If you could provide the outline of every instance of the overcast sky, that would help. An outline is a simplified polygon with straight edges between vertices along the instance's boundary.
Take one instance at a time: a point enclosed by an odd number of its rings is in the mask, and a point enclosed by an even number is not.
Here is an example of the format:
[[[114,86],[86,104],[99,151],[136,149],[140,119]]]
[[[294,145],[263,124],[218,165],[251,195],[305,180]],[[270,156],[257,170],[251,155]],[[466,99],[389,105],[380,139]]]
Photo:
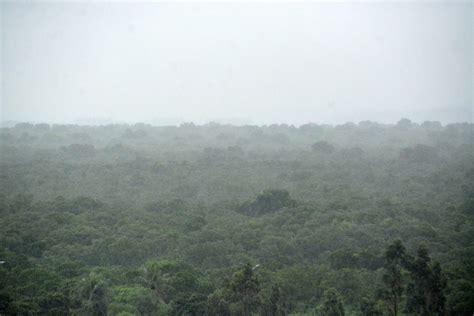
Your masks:
[[[308,122],[329,123],[368,120],[392,123],[404,116],[418,122],[426,120],[438,120],[444,123],[473,120],[473,83],[472,2],[412,2],[406,3],[345,2],[329,3],[173,3],[57,3],[1,2],[1,63],[2,83],[0,120],[74,122],[94,119],[133,122],[172,122],[176,120],[203,122],[211,120],[233,119],[256,124],[282,123],[299,124]]]

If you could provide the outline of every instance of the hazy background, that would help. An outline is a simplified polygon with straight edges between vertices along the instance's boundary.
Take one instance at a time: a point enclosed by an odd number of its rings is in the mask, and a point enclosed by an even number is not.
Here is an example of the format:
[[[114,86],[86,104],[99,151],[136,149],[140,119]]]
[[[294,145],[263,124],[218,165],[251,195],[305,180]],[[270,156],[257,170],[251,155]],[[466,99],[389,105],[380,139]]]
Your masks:
[[[141,121],[157,124],[171,124],[186,120],[201,123],[208,121],[261,124],[278,123],[302,124],[307,122],[342,123],[348,121],[374,120],[382,122],[395,122],[403,116],[415,121],[438,120],[443,122],[472,121],[473,110],[472,97],[472,25],[473,11],[471,1],[460,2],[358,3],[205,3],[63,3],[1,2],[1,65],[2,83],[0,120],[96,123],[116,121],[132,122]]]

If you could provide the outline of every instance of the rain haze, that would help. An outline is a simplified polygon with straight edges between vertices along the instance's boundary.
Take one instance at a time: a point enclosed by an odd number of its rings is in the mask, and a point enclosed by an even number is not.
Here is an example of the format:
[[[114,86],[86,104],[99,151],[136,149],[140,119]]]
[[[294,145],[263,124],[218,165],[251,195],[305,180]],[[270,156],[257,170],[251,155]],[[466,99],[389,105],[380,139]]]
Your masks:
[[[202,123],[213,121],[240,124],[260,124],[283,123],[300,125],[309,122],[340,124],[349,121],[370,120],[392,124],[404,116],[414,121],[437,120],[443,123],[472,121],[472,2],[422,2],[377,3],[373,2],[225,3],[138,3],[71,2],[65,3],[1,2],[2,63],[1,121],[61,122],[146,122],[160,125],[191,121]]]
[[[473,12],[473,1],[421,0],[339,1],[225,0],[161,2],[72,0],[68,1],[0,1],[1,17],[0,206],[0,315],[197,316],[474,316],[474,225]]]

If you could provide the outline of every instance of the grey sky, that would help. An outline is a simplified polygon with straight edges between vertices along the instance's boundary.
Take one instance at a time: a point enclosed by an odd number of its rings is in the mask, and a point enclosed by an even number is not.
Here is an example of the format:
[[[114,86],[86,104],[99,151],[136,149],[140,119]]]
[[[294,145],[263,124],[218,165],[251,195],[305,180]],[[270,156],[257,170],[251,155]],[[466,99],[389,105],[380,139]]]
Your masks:
[[[374,120],[382,122],[395,122],[401,117],[408,117],[416,121],[439,120],[443,122],[472,121],[473,110],[472,95],[472,2],[353,3],[202,3],[62,3],[2,2],[1,7],[1,72],[3,78],[0,119],[57,122],[71,122],[78,119],[98,118],[132,122],[138,121],[157,122],[161,119],[178,118],[199,123],[220,118],[238,118],[258,124],[279,123],[300,124],[310,122],[342,123],[348,121]]]

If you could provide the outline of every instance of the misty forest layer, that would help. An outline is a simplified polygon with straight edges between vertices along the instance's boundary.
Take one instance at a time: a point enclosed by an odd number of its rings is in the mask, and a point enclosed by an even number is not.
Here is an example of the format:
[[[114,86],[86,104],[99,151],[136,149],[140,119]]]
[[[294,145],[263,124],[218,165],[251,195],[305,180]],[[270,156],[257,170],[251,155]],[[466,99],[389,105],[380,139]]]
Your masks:
[[[144,124],[96,126],[58,125],[20,123],[0,131],[0,314],[11,315],[387,315],[472,315],[474,308],[474,173],[473,124],[463,123],[444,126],[437,122],[413,123],[405,118],[393,126],[367,122],[334,126],[309,124],[298,127],[285,125],[257,126],[204,125],[184,124],[178,127],[156,127]]]

